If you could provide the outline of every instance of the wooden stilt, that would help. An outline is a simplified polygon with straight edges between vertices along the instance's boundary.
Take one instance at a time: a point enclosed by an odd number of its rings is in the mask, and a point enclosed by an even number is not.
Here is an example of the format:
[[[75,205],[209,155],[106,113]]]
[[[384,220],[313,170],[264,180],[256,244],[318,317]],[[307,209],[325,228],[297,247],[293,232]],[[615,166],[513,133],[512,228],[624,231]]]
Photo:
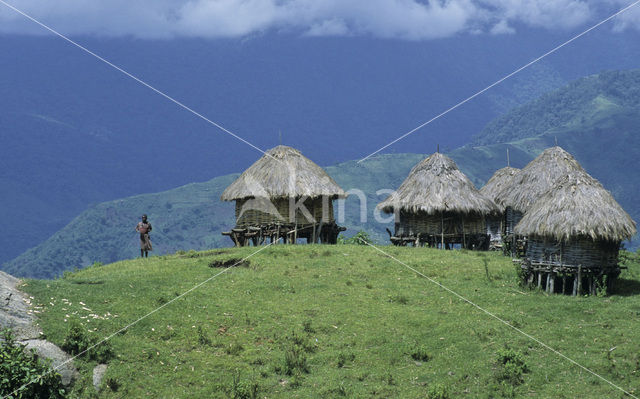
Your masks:
[[[578,283],[578,278],[577,274],[574,275],[573,284],[572,295],[575,296],[577,295]]]
[[[444,243],[444,219],[443,212],[441,212],[441,249],[445,250]]]
[[[582,295],[582,267],[580,266],[578,266],[577,283],[577,295]]]
[[[550,273],[545,273],[545,290],[548,294],[549,293],[550,285]]]
[[[563,274],[562,279],[562,294],[564,294],[566,289],[566,276],[567,275]]]
[[[548,281],[549,291],[549,293],[552,294],[555,292],[555,287],[554,289],[555,283],[555,273],[552,272],[548,274],[549,283]]]
[[[540,289],[541,289],[542,278],[542,274],[541,272],[537,272],[537,288]]]
[[[462,225],[463,243],[463,248],[467,249],[466,240],[466,235],[465,231],[464,218],[462,218]]]

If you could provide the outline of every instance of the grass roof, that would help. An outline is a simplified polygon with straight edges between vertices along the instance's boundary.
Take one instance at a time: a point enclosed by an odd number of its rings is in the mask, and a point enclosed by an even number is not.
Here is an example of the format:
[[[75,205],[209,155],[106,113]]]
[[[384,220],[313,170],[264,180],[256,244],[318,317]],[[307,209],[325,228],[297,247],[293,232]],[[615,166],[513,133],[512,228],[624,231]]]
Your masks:
[[[440,153],[435,153],[416,165],[396,192],[379,204],[378,208],[388,213],[392,213],[396,209],[412,212],[422,211],[431,214],[442,212],[478,213],[486,214],[499,210],[493,201],[480,193],[473,184],[458,168],[452,159]]]
[[[560,240],[564,240],[574,236],[588,236],[595,240],[623,241],[632,237],[636,232],[636,224],[605,188],[594,178],[582,171],[576,171],[562,178],[532,205],[515,228],[515,234],[545,236]]]
[[[523,168],[520,172],[513,177],[510,184],[504,187],[501,191],[496,194],[498,205],[505,207],[512,207],[515,211],[525,212],[548,190],[561,178],[573,172],[579,171],[586,173],[580,164],[576,161],[574,157],[559,146],[555,146],[547,149]]]
[[[503,189],[511,184],[513,179],[516,174],[520,172],[520,169],[515,168],[511,167],[504,167],[504,168],[497,170],[484,186],[478,191],[498,204],[499,204],[498,198],[500,193]]]
[[[331,177],[320,167],[293,148],[280,145],[270,150],[246,170],[230,185],[224,191],[221,196],[221,200],[230,201],[248,198],[285,198],[307,196],[311,198],[322,196],[328,196],[333,198],[345,197],[345,193]]]

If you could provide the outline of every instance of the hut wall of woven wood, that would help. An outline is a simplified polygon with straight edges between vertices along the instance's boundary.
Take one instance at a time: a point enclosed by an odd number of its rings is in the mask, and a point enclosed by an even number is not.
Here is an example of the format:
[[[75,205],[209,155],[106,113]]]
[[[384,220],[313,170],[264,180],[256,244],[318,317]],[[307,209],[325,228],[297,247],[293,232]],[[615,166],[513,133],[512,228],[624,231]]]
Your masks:
[[[504,234],[507,235],[513,234],[515,226],[519,223],[523,216],[522,212],[514,210],[512,207],[508,206],[505,210],[504,219],[505,220],[504,227]]]
[[[487,216],[485,220],[486,226],[486,232],[490,237],[491,241],[501,241],[502,237],[503,221],[504,217],[501,213],[500,215],[493,215]]]
[[[413,213],[409,212],[401,211],[399,217],[399,222],[396,226],[396,236],[401,237],[401,236],[434,235],[441,235],[482,234],[486,234],[486,224],[483,216],[476,214],[465,215],[457,213],[449,213],[429,215],[422,212]]]
[[[614,242],[601,240],[595,241],[589,237],[580,236],[572,238],[566,241],[559,241],[549,238],[534,236],[528,238],[526,256],[531,262],[548,263],[567,266],[582,267],[593,269],[608,269],[617,267],[620,242],[618,241]]]
[[[305,225],[313,223],[301,209],[301,205],[303,204],[311,217],[317,222],[322,221],[326,223],[334,222],[333,201],[328,197],[324,197],[308,198],[301,204],[299,202],[299,198],[294,201],[287,198],[282,198],[269,200],[265,199],[251,199],[237,200],[235,209],[236,223],[237,227],[256,226],[280,223],[294,223],[300,225]],[[295,215],[289,215],[289,211],[295,207]]]

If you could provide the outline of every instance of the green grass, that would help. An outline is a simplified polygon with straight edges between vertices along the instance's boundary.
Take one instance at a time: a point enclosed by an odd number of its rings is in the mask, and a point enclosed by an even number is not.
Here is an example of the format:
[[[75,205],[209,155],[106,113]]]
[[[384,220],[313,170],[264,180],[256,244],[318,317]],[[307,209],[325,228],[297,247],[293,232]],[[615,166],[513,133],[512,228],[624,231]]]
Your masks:
[[[24,287],[43,308],[40,322],[48,338],[62,345],[72,317],[80,319],[91,337],[106,337],[162,305],[166,306],[110,340],[116,357],[110,360],[106,378],[112,388],[106,387],[99,397],[130,397],[251,398],[360,397],[364,398],[493,397],[617,398],[622,393],[369,247],[347,245],[270,246],[249,259],[249,263],[231,269],[170,304],[170,300],[224,269],[209,266],[221,261],[249,256],[256,248],[242,248],[138,259],[84,269],[56,280],[29,280]],[[387,252],[624,388],[637,393],[640,388],[640,331],[634,322],[640,315],[640,283],[635,278],[640,269],[636,262],[623,275],[621,295],[576,298],[520,289],[511,260],[498,254],[411,248],[383,247]],[[82,398],[94,397],[90,374],[95,362],[83,358],[77,362],[82,375],[74,390]]]

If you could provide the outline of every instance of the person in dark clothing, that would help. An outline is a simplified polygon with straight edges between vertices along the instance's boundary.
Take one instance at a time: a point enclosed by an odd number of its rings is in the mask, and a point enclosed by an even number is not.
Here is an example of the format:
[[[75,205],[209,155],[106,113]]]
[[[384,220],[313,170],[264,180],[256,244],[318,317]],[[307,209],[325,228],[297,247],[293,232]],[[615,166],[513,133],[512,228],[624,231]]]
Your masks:
[[[135,229],[140,235],[141,257],[148,257],[148,252],[152,250],[152,245],[150,240],[149,233],[151,232],[152,228],[151,224],[148,222],[146,213],[141,217],[141,222],[138,223]]]

